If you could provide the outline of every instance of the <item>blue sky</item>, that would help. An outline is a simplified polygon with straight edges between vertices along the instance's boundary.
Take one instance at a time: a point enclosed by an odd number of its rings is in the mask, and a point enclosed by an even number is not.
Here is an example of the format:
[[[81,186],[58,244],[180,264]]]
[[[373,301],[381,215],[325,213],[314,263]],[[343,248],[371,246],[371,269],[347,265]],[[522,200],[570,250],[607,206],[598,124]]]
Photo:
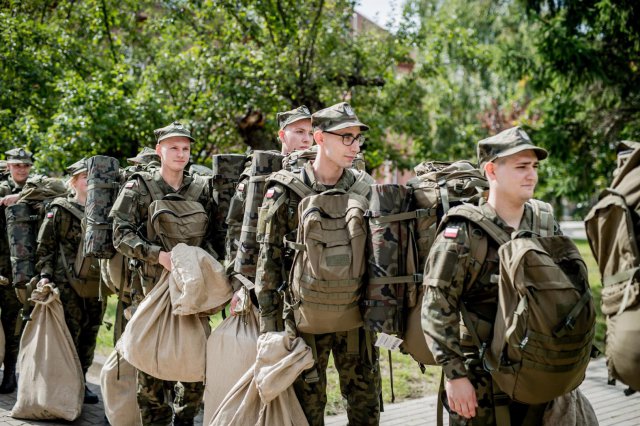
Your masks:
[[[400,14],[402,0],[359,0],[359,5],[355,7],[358,12],[382,26],[384,26],[389,18],[392,17],[393,12],[397,18]]]

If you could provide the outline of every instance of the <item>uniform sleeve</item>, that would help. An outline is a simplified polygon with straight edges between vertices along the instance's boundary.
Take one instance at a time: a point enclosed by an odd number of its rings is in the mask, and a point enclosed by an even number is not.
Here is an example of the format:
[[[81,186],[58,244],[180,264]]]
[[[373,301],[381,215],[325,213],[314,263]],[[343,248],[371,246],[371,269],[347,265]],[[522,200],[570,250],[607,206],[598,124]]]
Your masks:
[[[447,378],[452,379],[467,376],[467,372],[464,362],[465,358],[460,345],[460,320],[459,313],[468,265],[469,242],[467,225],[462,223],[448,225],[445,231],[441,232],[437,237],[430,251],[425,267],[424,279],[425,291],[422,309],[422,328],[430,348],[437,363],[443,367],[443,371]]]
[[[158,264],[159,254],[161,250],[161,246],[150,243],[137,231],[146,225],[146,207],[141,204],[141,196],[138,190],[140,184],[139,181],[133,180],[126,183],[124,187],[120,192],[109,215],[113,218],[113,242],[115,249],[126,257],[137,259],[150,264]]]
[[[39,230],[37,241],[37,248],[36,255],[38,259],[36,269],[42,275],[54,276],[58,247],[57,242],[59,238],[56,231],[60,228],[56,221],[59,221],[60,213],[59,208],[55,206],[47,212]]]
[[[281,301],[277,289],[287,277],[283,273],[283,255],[284,247],[283,238],[289,232],[287,211],[288,197],[283,188],[279,184],[268,189],[259,212],[257,240],[260,245],[260,250],[256,270],[255,288],[260,308],[260,332],[276,331],[277,318]]]

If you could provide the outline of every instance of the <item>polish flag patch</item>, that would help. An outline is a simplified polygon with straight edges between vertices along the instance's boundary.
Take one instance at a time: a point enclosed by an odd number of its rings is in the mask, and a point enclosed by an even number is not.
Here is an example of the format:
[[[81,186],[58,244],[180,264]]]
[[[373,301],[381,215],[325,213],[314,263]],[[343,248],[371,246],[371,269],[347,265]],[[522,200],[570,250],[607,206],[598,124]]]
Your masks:
[[[453,239],[457,238],[459,230],[459,228],[455,227],[447,227],[446,229],[445,227],[444,236],[446,238]]]
[[[125,188],[129,189],[135,186],[136,182],[134,181],[130,181],[125,184]]]
[[[237,191],[242,192],[244,192],[245,185],[244,183],[240,183],[237,188]]]
[[[53,212],[47,212],[46,218],[47,217],[49,219],[53,218],[54,215]]]
[[[265,195],[266,198],[272,198],[274,196],[275,192],[275,188],[272,188],[268,189]]]

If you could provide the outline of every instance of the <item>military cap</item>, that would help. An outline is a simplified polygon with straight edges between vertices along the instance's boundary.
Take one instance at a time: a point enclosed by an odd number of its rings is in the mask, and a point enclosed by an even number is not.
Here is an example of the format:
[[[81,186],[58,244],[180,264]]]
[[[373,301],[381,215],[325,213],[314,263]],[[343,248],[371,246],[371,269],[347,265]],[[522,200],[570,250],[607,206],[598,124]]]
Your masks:
[[[277,119],[280,130],[282,130],[288,125],[300,120],[305,119],[311,119],[311,114],[308,108],[304,105],[289,111],[281,112],[277,113]]]
[[[86,158],[83,158],[72,164],[66,168],[67,173],[72,176],[75,176],[81,173],[86,172],[88,171],[87,162],[86,163]]]
[[[159,161],[160,157],[153,148],[145,147],[135,156],[137,157],[128,158],[127,161],[132,164],[147,164],[154,160]]]
[[[311,117],[314,130],[329,131],[333,131],[355,126],[358,126],[363,131],[369,130],[368,126],[359,121],[351,106],[346,101],[315,112]]]
[[[5,152],[6,156],[6,164],[26,164],[33,165],[32,155],[31,153],[22,148],[14,148]]]
[[[495,135],[478,142],[477,152],[479,168],[482,168],[485,163],[492,161],[498,158],[509,156],[525,150],[533,150],[539,160],[545,159],[548,155],[547,150],[534,145],[525,131],[518,126],[505,130]]]
[[[7,164],[6,160],[0,160],[0,172],[3,172],[7,170]]]
[[[193,143],[194,139],[191,135],[190,131],[183,125],[179,121],[174,121],[174,122],[165,127],[154,130],[154,134],[158,143],[168,138],[173,137],[186,137]]]

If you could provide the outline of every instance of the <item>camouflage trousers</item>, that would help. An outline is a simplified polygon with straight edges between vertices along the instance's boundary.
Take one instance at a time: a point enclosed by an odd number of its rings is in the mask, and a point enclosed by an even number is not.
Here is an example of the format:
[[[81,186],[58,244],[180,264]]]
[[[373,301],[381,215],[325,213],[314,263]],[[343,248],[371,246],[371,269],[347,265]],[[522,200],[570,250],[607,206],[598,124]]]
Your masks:
[[[547,404],[531,405],[522,404],[509,399],[507,395],[503,393],[494,394],[494,386],[492,378],[489,372],[484,369],[480,361],[475,357],[466,362],[467,367],[468,377],[475,389],[478,403],[476,410],[476,416],[471,419],[466,419],[454,412],[449,412],[449,426],[495,426],[498,424],[496,416],[496,410],[500,410],[503,407],[508,410],[511,426],[537,426],[542,424],[542,418]],[[444,393],[441,397],[446,408],[446,396]]]
[[[19,313],[22,306],[16,295],[12,284],[0,286],[0,318],[6,339],[4,363],[5,367],[15,366],[17,359],[21,334],[21,329],[16,336],[16,326]]]
[[[143,425],[156,426],[172,425],[179,426],[191,426],[200,408],[204,392],[204,384],[200,382],[178,382],[161,380],[138,370],[137,375],[137,399]]]
[[[324,413],[327,400],[326,390],[327,382],[326,372],[330,353],[332,353],[339,376],[341,393],[347,404],[347,413],[349,425],[375,425],[379,423],[381,389],[381,380],[379,364],[379,351],[373,344],[373,334],[365,331],[361,328],[357,330],[356,348],[349,347],[348,336],[347,332],[313,335],[317,355],[316,366],[319,380],[315,382],[309,382],[309,373],[302,373],[294,383],[294,389],[310,426],[324,425]],[[303,336],[307,341],[308,336]]]
[[[93,361],[98,332],[102,322],[106,306],[106,300],[101,301],[98,297],[86,298],[80,297],[72,287],[67,283],[62,283],[58,285],[66,323],[77,351],[84,374],[89,368]]]

